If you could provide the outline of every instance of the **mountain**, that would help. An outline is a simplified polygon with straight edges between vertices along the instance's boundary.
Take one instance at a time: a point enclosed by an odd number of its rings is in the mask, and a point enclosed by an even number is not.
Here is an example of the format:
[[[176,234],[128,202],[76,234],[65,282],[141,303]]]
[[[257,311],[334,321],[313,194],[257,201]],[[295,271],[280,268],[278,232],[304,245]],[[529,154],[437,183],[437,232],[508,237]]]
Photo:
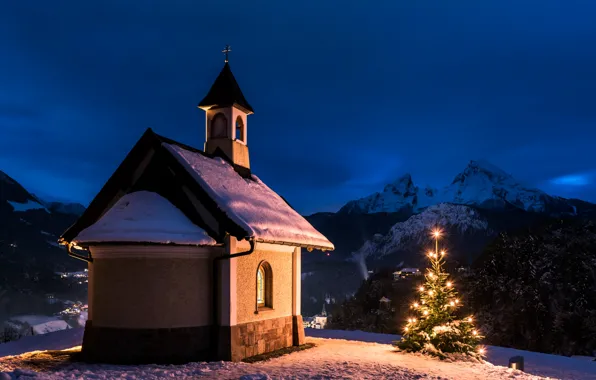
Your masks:
[[[490,209],[500,209],[511,206],[527,211],[554,214],[567,214],[572,215],[578,212],[577,203],[564,198],[549,195],[538,189],[527,186],[499,168],[485,161],[476,161],[472,160],[461,173],[457,174],[450,184],[440,189],[435,189],[430,187],[422,188],[415,186],[410,175],[406,174],[393,183],[386,186],[383,191],[360,199],[349,202],[338,212],[344,214],[368,214],[380,212],[395,212],[409,208],[414,213],[420,212],[427,207],[441,203],[447,203],[467,205]]]
[[[51,212],[80,216],[81,216],[86,209],[86,207],[79,203],[73,202],[48,202],[42,201],[42,204]]]
[[[69,288],[56,276],[56,272],[83,270],[86,266],[83,262],[69,257],[64,248],[57,245],[57,240],[61,233],[76,221],[78,215],[71,213],[69,209],[45,203],[29,192],[13,178],[0,171],[0,321],[8,315],[19,313],[38,312],[44,309],[44,297],[46,293],[56,293],[56,297],[64,295],[80,294],[79,290]]]

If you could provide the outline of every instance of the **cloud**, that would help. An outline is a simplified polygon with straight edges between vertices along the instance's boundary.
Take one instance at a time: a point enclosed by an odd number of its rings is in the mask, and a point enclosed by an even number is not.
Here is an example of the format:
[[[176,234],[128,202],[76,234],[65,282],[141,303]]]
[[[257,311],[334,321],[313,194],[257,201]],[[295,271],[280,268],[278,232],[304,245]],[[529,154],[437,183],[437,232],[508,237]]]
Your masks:
[[[592,175],[586,174],[571,174],[573,175],[568,175],[555,178],[550,181],[552,184],[557,185],[566,186],[579,187],[586,186],[592,184]]]

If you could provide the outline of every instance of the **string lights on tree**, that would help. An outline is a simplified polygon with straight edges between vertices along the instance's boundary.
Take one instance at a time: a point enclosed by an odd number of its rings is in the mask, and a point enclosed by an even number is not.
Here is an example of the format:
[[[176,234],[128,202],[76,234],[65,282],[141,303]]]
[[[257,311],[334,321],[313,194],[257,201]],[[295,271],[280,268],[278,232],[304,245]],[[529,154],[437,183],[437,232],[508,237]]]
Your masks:
[[[401,340],[394,343],[399,349],[409,352],[421,352],[440,357],[445,359],[447,353],[459,353],[482,359],[486,350],[478,345],[482,337],[473,324],[473,316],[468,316],[462,319],[456,319],[456,312],[462,305],[455,289],[455,283],[443,269],[446,254],[444,250],[439,251],[439,240],[442,234],[442,230],[434,229],[431,236],[435,239],[435,249],[430,251],[426,255],[430,262],[430,266],[425,273],[425,284],[417,288],[420,300],[412,303],[411,309],[418,316],[408,318],[407,323],[403,328],[404,333]]]

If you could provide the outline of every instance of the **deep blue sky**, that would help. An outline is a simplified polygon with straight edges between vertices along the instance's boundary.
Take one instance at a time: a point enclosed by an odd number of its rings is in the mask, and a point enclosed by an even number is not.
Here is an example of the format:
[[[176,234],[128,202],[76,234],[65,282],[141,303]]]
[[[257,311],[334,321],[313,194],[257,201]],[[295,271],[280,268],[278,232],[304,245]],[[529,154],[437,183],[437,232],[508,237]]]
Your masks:
[[[367,195],[407,171],[418,185],[446,186],[470,159],[484,158],[527,183],[554,194],[596,201],[596,29],[594,0],[469,0],[297,1],[96,1],[76,1],[3,1],[0,7],[0,168],[39,195],[88,203],[148,126],[168,137],[202,148],[204,140],[204,113],[195,107],[208,90],[223,64],[222,47],[231,44],[230,64],[248,101],[256,110],[247,123],[253,171],[303,213],[336,209],[348,200]]]

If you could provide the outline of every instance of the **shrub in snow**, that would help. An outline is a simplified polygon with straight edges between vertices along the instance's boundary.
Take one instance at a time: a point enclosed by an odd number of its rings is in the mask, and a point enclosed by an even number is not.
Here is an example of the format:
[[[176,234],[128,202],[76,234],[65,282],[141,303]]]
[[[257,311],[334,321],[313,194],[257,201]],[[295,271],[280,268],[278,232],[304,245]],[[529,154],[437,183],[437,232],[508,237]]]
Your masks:
[[[483,355],[483,349],[478,347],[481,336],[475,328],[473,322],[473,317],[469,316],[463,319],[456,319],[456,310],[462,306],[455,290],[453,282],[443,268],[445,251],[439,251],[437,242],[435,250],[428,253],[428,257],[430,261],[430,267],[425,275],[425,284],[418,287],[420,301],[412,303],[412,308],[417,316],[409,318],[401,340],[394,343],[401,350],[409,352],[419,352],[445,359],[451,354],[463,354],[469,357],[481,359]],[[439,231],[436,231],[435,239],[438,239]]]

